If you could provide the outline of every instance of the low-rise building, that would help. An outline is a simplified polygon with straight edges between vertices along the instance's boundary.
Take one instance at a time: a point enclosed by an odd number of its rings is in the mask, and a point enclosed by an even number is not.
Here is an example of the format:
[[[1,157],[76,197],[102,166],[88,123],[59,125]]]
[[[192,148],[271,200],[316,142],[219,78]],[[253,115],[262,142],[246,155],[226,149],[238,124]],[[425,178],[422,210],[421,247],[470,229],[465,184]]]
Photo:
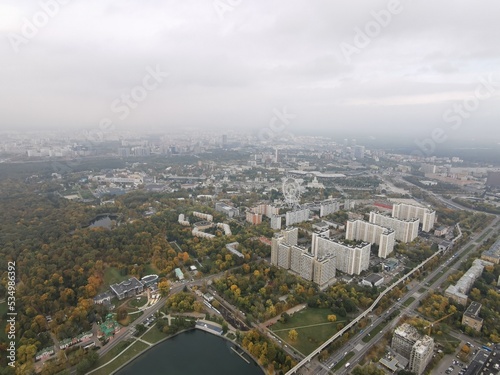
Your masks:
[[[181,268],[175,268],[174,272],[175,272],[176,277],[180,280],[184,280],[184,277],[185,279],[183,272],[179,269]]]
[[[217,202],[215,205],[215,210],[223,213],[230,218],[232,218],[239,215],[240,214],[239,209],[227,204],[223,202]]]
[[[376,274],[370,274],[362,280],[362,284],[370,287],[379,286],[383,284],[384,282],[384,277],[380,275]]]
[[[479,317],[479,313],[482,306],[479,302],[472,302],[464,313],[462,319],[462,324],[471,328],[479,332],[481,330],[483,323],[483,319]]]
[[[470,269],[457,281],[456,285],[450,285],[445,291],[445,296],[465,306],[467,303],[468,297],[467,295],[472,287],[474,283],[481,275],[485,266],[491,265],[492,267],[493,264],[484,260],[476,259],[473,263]]]
[[[483,252],[481,256],[481,260],[482,259],[495,264],[499,264],[500,262],[500,239],[499,239],[491,246],[489,250]]]
[[[143,284],[137,279],[137,278],[133,277],[129,279],[117,284],[112,284],[110,287],[113,292],[119,300],[126,298],[131,297],[143,292],[144,288]]]

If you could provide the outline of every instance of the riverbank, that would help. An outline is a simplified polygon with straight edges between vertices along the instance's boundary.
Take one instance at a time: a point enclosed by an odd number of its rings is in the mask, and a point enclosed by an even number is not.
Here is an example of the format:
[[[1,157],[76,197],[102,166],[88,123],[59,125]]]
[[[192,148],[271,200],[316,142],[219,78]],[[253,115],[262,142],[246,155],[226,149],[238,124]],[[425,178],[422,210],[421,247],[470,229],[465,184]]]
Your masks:
[[[167,371],[172,374],[197,373],[206,375],[217,374],[230,368],[241,375],[261,375],[266,373],[264,368],[233,340],[227,337],[200,329],[188,329],[171,336],[165,337],[128,360],[117,368],[112,370],[101,367],[107,374],[122,375],[137,373],[138,369],[143,372],[148,367],[148,373]],[[92,375],[102,375],[96,371]],[[217,337],[225,339],[218,341]],[[175,363],[170,359],[175,358]],[[207,363],[213,365],[207,367]],[[170,353],[166,357],[165,353]],[[213,360],[218,357],[218,361]],[[238,355],[234,356],[235,351]]]

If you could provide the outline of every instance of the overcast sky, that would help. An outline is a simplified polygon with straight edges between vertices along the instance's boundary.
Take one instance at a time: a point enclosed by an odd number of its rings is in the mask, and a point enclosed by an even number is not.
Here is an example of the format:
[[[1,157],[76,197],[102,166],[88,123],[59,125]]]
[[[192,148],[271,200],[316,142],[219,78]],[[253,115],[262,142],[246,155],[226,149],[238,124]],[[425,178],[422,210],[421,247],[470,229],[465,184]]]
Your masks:
[[[500,137],[500,2],[496,0],[389,1],[265,0],[84,0],[3,0],[0,6],[0,129],[97,128],[103,119],[119,127],[140,129],[202,127],[216,126],[237,130],[241,128],[261,129],[272,126],[276,111],[284,111],[289,131],[313,130],[333,135],[346,130],[378,136],[389,133],[430,135],[437,128],[454,137]],[[163,72],[149,77],[151,69]]]

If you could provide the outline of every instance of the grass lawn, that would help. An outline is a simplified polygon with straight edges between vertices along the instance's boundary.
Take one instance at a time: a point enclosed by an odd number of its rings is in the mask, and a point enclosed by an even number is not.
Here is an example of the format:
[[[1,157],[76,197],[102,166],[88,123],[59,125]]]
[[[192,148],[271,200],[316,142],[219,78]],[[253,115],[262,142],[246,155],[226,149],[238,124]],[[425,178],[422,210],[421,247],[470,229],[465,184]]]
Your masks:
[[[123,326],[127,326],[144,314],[144,311],[140,311],[137,309],[135,309],[127,308],[128,316],[123,320],[117,322]]]
[[[387,322],[382,322],[379,324],[368,333],[370,334],[369,337],[367,333],[367,335],[363,337],[362,341],[366,343],[367,343],[379,333],[387,324]]]
[[[328,322],[327,316],[333,313],[328,309],[317,309],[307,308],[294,314],[286,324],[279,322],[271,326],[270,329],[285,342],[294,347],[303,354],[306,355],[310,353],[329,338],[337,332],[337,324],[347,322],[339,318],[335,323]],[[289,339],[288,334],[291,329],[295,329],[298,334],[297,340],[293,341]]]
[[[345,357],[336,364],[333,368],[334,371],[336,371],[345,366],[345,364],[356,354],[353,352],[349,352]]]
[[[414,297],[411,297],[407,299],[403,304],[403,306],[407,307],[412,303],[416,300],[415,299]]]
[[[426,292],[427,289],[423,287],[418,290],[419,293],[423,293]]]
[[[434,334],[432,335],[435,340],[440,343],[444,345],[445,344],[451,344],[455,349],[460,344],[460,340],[452,336],[447,333],[443,333],[440,335]]]
[[[141,337],[141,339],[153,344],[158,342],[168,336],[164,333],[159,331],[157,327],[153,326],[150,330]]]
[[[119,270],[115,267],[109,267],[105,269],[104,274],[104,278],[103,283],[100,289],[101,289],[100,292],[103,292],[107,290],[111,284],[118,283],[129,278],[125,275],[121,275]]]
[[[150,346],[138,341],[133,344],[122,354],[116,359],[108,365],[92,373],[92,374],[97,375],[108,375],[131,359],[135,356],[143,351]]]
[[[103,356],[99,358],[94,368],[96,368],[106,363],[123,351],[124,349],[130,345],[130,341],[123,341]]]
[[[148,299],[146,296],[141,296],[133,298],[132,298],[130,302],[129,301],[130,306],[137,308],[144,306],[147,303]]]

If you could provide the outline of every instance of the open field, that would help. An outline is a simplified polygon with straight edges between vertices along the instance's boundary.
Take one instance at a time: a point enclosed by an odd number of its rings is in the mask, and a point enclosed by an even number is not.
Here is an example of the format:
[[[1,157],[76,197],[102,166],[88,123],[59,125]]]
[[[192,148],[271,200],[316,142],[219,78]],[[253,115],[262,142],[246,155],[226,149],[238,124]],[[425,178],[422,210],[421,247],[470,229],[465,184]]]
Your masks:
[[[314,309],[308,308],[294,314],[287,323],[278,322],[269,328],[284,341],[296,348],[297,350],[306,355],[310,353],[334,334],[337,332],[337,324],[341,323],[345,323],[345,320],[339,320],[333,323],[328,321],[327,316],[333,313],[327,309]],[[291,329],[295,329],[299,335],[295,341],[289,339],[288,334]]]
[[[150,330],[141,337],[144,340],[153,344],[154,344],[167,337],[169,337],[167,335],[162,332],[160,332],[156,326],[153,326]]]

